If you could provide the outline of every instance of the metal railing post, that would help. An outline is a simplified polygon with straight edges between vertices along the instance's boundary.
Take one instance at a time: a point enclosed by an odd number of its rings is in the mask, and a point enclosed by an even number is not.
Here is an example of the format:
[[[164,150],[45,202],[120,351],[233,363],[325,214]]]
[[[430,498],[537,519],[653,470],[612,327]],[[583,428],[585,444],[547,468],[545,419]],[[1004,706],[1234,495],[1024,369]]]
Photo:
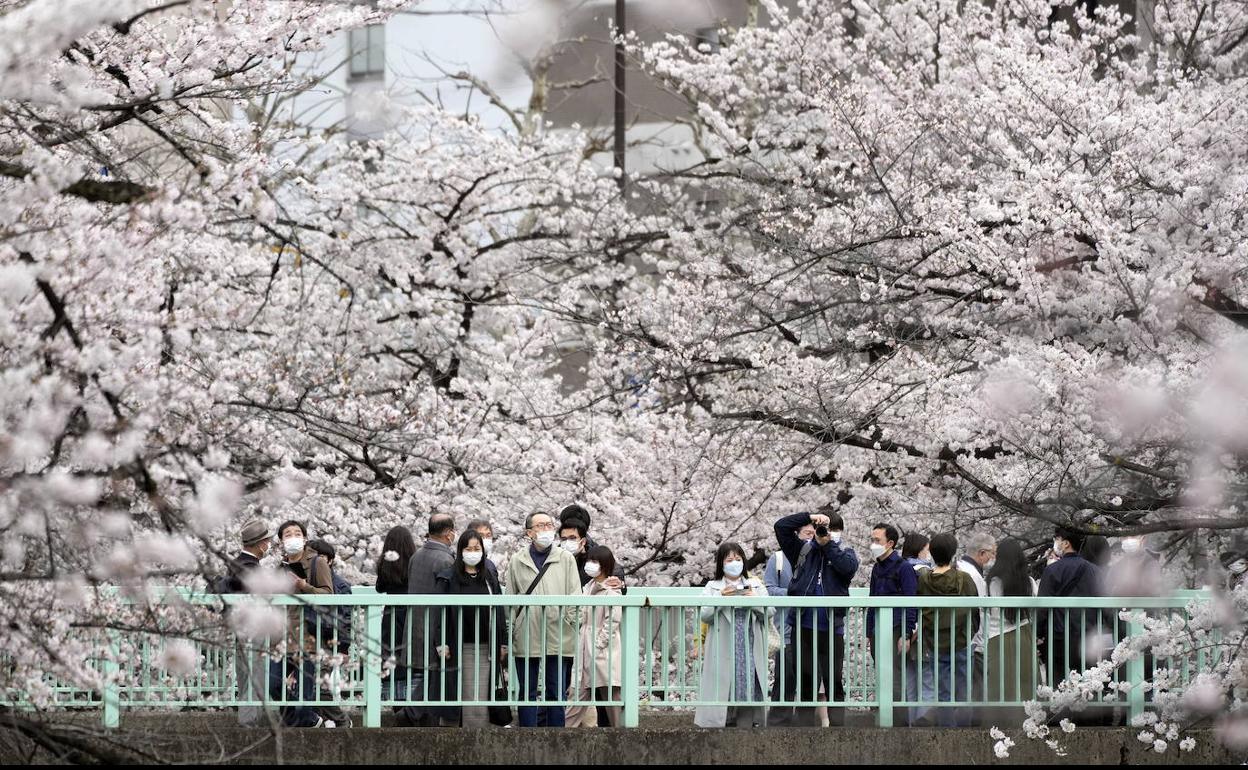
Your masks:
[[[364,698],[364,727],[369,728],[381,727],[381,709],[382,635],[383,605],[369,604],[366,608],[366,628],[363,678]]]
[[[1134,724],[1134,720],[1144,714],[1145,706],[1145,694],[1143,689],[1145,669],[1144,664],[1144,652],[1127,661],[1127,675],[1130,688],[1128,695],[1128,714],[1129,724]],[[1137,615],[1133,613],[1128,624],[1128,637],[1133,638],[1144,632],[1143,625],[1139,620]]]
[[[896,653],[894,646],[895,642],[893,632],[893,613],[898,610],[894,608],[879,608],[877,612],[875,632],[876,698],[878,707],[877,712],[877,727],[893,727],[893,657]]]
[[[623,607],[621,648],[624,652],[622,662],[622,693],[623,704],[622,723],[625,728],[636,728],[639,724],[641,635],[640,630],[640,621],[641,607],[635,605]]]
[[[107,729],[117,729],[120,724],[120,687],[117,677],[119,670],[118,660],[120,656],[119,644],[115,632],[108,632],[108,653],[102,662],[101,669],[104,680],[102,686],[102,712],[103,726]],[[150,661],[145,660],[142,664],[146,667],[150,665]]]

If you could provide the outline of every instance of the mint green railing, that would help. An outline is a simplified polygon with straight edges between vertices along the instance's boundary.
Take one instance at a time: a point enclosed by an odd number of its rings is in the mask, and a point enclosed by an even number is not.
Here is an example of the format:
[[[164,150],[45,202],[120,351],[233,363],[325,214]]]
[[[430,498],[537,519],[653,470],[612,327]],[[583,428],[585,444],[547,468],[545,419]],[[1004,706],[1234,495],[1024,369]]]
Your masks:
[[[284,596],[208,595],[178,591],[180,600],[220,607],[255,603],[280,608],[300,631],[315,630],[308,655],[286,656],[276,651],[277,637],[246,644],[224,629],[199,635],[193,646],[199,658],[192,674],[174,676],[158,665],[171,638],[162,634],[107,630],[94,632],[100,655],[90,663],[104,682],[91,690],[50,681],[58,708],[99,708],[106,726],[117,727],[124,710],[169,707],[345,708],[362,710],[365,727],[377,727],[386,708],[549,708],[614,706],[622,710],[622,726],[637,726],[640,708],[770,708],[772,713],[793,708],[874,709],[878,726],[899,726],[921,710],[939,721],[968,709],[1018,709],[1034,698],[1039,680],[1093,665],[1108,645],[1140,633],[1143,614],[1187,621],[1193,608],[1209,596],[1190,592],[1166,598],[976,598],[867,597],[864,589],[852,589],[850,597],[707,597],[698,589],[634,589],[625,596],[485,596],[385,595],[362,589],[351,595]],[[717,670],[707,670],[707,639],[743,639],[748,653],[768,642],[767,624],[779,613],[845,609],[845,652],[829,666],[844,670],[845,697],[828,692],[822,701],[813,686],[819,663],[832,654],[789,646],[780,657],[761,649],[768,663],[760,691],[737,692],[736,661],[719,660]],[[1092,705],[1123,710],[1134,718],[1149,708],[1145,685],[1148,669],[1178,671],[1184,682],[1219,662],[1217,647],[1166,660],[1137,656],[1113,672],[1113,682]],[[599,681],[599,666],[587,667],[588,691],[538,692],[538,701],[519,689],[518,652],[541,650],[538,674],[568,658],[580,676],[582,630],[598,645],[606,633],[605,664],[609,681]],[[489,648],[505,643],[510,655],[496,656],[471,674],[442,665],[437,644],[462,639],[464,618],[481,607],[489,615],[484,626]],[[976,668],[974,650],[940,661],[941,640],[972,639],[977,622],[990,632],[994,612],[1017,611],[1016,631],[1028,624],[1032,634],[989,636],[982,649],[985,666]],[[921,618],[913,648],[926,654],[899,654],[892,617],[916,607]],[[403,608],[431,642],[420,651],[409,648],[409,626],[382,626],[388,609]],[[240,662],[264,667],[264,691],[240,697]],[[878,611],[873,656],[863,628],[868,611]],[[484,671],[489,683],[485,697],[463,697],[466,684],[479,685]],[[324,621],[339,608],[347,608],[349,631]],[[523,618],[531,612],[546,617],[537,640]],[[1055,626],[1074,628],[1062,652],[1055,648]],[[606,630],[585,627],[591,611],[609,619]],[[316,686],[300,686],[305,666]],[[948,700],[940,700],[940,683],[951,684]],[[450,660],[463,660],[463,644],[451,652]],[[23,705],[22,693],[8,693],[9,702]],[[347,653],[335,656],[340,641],[350,641]],[[1042,636],[1051,642],[1042,652],[1035,643]],[[1119,616],[1122,610],[1137,611],[1128,621]],[[333,680],[341,685],[331,693],[324,685]],[[611,686],[604,698],[595,689]],[[507,683],[499,696],[494,684]],[[284,685],[293,677],[295,692]]]

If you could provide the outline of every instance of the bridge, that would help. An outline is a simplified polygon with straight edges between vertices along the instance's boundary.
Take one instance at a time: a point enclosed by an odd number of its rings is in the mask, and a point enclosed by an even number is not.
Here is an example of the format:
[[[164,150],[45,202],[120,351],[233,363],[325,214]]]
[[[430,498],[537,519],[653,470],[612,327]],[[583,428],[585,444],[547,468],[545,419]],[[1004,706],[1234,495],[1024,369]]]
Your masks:
[[[1104,658],[1109,681],[1087,701],[1087,711],[1052,714],[1051,734],[1073,746],[1083,761],[1163,760],[1135,737],[1153,707],[1151,685],[1155,678],[1177,691],[1222,660],[1219,629],[1204,624],[1211,597],[1200,591],[1161,597],[978,598],[870,597],[857,588],[847,597],[707,597],[699,589],[634,587],[624,596],[481,596],[389,595],[358,587],[352,595],[218,595],[169,588],[162,598],[226,616],[248,606],[290,618],[315,637],[316,654],[306,660],[317,687],[253,691],[239,677],[251,664],[280,669],[284,679],[297,680],[297,663],[275,651],[282,640],[277,632],[255,639],[239,638],[222,622],[183,636],[164,630],[90,629],[98,653],[87,665],[100,676],[98,688],[57,681],[43,682],[52,697],[37,705],[23,697],[12,702],[14,713],[61,714],[67,724],[156,733],[182,750],[236,734],[259,761],[286,759],[310,762],[367,745],[370,759],[408,750],[417,735],[424,750],[448,759],[465,750],[516,758],[550,745],[566,746],[560,758],[644,756],[695,761],[698,751],[749,750],[754,759],[834,756],[900,761],[910,753],[959,738],[957,756],[993,758],[988,728],[995,724],[1014,739],[1016,756],[1038,762],[1054,756],[1042,741],[1028,741],[1020,732],[1026,702],[1037,700],[1036,686],[1053,667],[1054,647],[1040,648],[1035,640],[1052,637],[1055,622],[1078,631],[1084,656],[1074,668],[1090,668]],[[703,608],[747,609],[764,615],[822,608],[846,610],[844,661],[845,697],[816,698],[813,687],[786,687],[786,679],[803,684],[816,674],[813,651],[795,650],[785,667],[770,659],[769,683],[780,685],[754,696],[700,687],[704,663]],[[437,647],[446,645],[449,660],[462,660],[451,608],[490,607],[489,642],[514,651],[538,646],[580,667],[579,649],[566,649],[561,638],[524,638],[530,627],[512,620],[529,611],[570,623],[576,634],[594,607],[616,616],[619,645],[607,647],[607,670],[620,670],[619,686],[607,698],[595,697],[593,671],[589,691],[552,693],[540,704],[519,689],[515,654],[489,662],[490,680],[506,684],[482,698],[467,695],[473,674],[441,663]],[[455,728],[411,730],[389,729],[396,708],[532,707],[620,708],[619,730],[496,729],[485,742],[474,738],[480,731]],[[942,634],[961,631],[969,639],[976,624],[1003,610],[1036,632],[1007,641],[1005,633],[990,637],[984,645],[982,666],[931,670],[929,658],[899,652],[892,616],[912,607],[919,609],[914,648],[937,647]],[[846,729],[817,731],[769,727],[765,730],[694,730],[692,713],[701,707],[759,707],[773,714],[822,706],[848,714]],[[279,730],[281,710],[298,706],[341,708],[355,715],[354,730]],[[1163,619],[1193,636],[1170,657],[1147,656],[1132,646],[1150,620]],[[251,731],[238,729],[233,708],[259,709],[276,735],[288,735],[275,755]],[[415,655],[401,627],[383,621],[399,607],[436,643]],[[979,725],[970,731],[904,726],[920,711],[934,723],[954,711]],[[1225,761],[1231,757],[1208,736],[1182,760]],[[1101,723],[1120,727],[1083,728],[1066,736],[1057,725],[1058,716],[1080,721],[1083,713],[1100,714]],[[962,680],[943,700],[930,695],[915,680],[946,676]],[[192,665],[173,666],[170,650],[194,650]],[[872,641],[864,633],[867,612],[879,612]],[[430,672],[423,678],[411,678],[413,668]],[[888,750],[876,756],[873,742]]]

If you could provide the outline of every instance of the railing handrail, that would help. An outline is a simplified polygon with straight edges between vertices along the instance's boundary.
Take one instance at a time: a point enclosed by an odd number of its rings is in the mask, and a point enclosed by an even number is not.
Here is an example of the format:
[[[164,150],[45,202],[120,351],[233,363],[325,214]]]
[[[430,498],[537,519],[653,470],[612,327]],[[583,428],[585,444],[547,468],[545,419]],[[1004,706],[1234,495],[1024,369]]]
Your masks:
[[[547,606],[687,607],[692,606],[731,606],[748,607],[862,609],[894,608],[991,609],[1153,609],[1182,608],[1193,602],[1208,601],[1208,596],[1134,597],[972,597],[888,596],[867,597],[841,596],[806,597],[786,596],[716,596],[697,594],[658,596],[635,592],[624,595],[505,595],[389,594],[193,594],[182,597],[196,603],[249,603],[259,601],[276,606],[499,606],[510,607]]]

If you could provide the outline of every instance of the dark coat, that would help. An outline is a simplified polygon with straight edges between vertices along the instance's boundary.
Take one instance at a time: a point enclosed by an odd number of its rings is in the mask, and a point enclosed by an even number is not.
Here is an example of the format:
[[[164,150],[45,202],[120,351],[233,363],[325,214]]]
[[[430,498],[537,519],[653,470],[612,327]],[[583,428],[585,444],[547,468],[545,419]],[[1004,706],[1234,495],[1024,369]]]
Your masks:
[[[825,596],[848,596],[850,583],[859,567],[858,557],[851,548],[832,541],[821,547],[815,541],[811,541],[809,551],[804,561],[800,557],[805,544],[798,536],[798,530],[811,522],[811,514],[804,512],[782,518],[775,523],[774,528],[779,545],[795,571],[788,589],[789,596],[807,596],[815,594],[816,582],[822,577],[823,592]],[[844,633],[845,608],[838,608],[833,611],[835,633]]]
[[[409,561],[407,594],[433,594],[438,592],[436,581],[437,575],[450,567],[454,560],[454,552],[450,546],[437,541],[426,540]],[[428,632],[432,627],[436,614],[431,608],[411,607],[407,619],[408,654],[398,661],[399,665],[417,669],[438,666],[436,652],[427,640]]]

